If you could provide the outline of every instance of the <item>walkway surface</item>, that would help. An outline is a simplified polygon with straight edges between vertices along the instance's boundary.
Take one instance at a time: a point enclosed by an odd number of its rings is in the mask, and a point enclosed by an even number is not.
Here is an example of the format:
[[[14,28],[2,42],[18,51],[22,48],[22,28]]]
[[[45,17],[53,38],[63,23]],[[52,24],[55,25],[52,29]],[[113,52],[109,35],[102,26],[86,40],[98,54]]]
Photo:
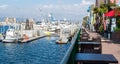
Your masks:
[[[120,64],[120,43],[116,43],[111,41],[111,40],[105,38],[98,34],[98,33],[86,30],[88,31],[86,32],[88,32],[90,36],[96,37],[97,36],[101,36],[102,48],[102,54],[113,54],[115,56],[119,63],[117,64]]]

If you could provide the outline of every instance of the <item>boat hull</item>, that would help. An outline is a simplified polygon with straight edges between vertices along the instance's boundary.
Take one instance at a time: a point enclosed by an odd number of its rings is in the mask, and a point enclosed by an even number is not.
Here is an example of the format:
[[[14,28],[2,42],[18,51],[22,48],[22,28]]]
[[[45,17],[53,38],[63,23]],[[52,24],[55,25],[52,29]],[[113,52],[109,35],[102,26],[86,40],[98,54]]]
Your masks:
[[[7,43],[17,43],[18,41],[18,39],[3,39],[2,42]]]

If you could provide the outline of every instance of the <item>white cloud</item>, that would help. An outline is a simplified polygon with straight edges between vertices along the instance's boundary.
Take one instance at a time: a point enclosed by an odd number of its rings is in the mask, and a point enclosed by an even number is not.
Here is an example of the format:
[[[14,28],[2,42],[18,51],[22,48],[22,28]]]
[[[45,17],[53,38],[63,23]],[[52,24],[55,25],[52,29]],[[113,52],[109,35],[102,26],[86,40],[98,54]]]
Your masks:
[[[88,6],[83,6],[83,3],[82,6],[79,2],[79,4],[78,3],[74,4],[65,4],[61,5],[57,4],[52,4],[48,5],[50,4],[46,5],[38,5],[36,6],[36,10],[40,8],[42,11],[40,12],[39,10],[37,15],[40,15],[40,13],[42,17],[42,15],[46,16],[50,13],[54,13],[52,14],[57,18],[63,18],[64,17],[68,19],[78,19],[82,18],[82,16],[86,15],[86,11]],[[37,12],[36,11],[36,13],[37,13]]]
[[[52,4],[48,4],[50,5],[44,5],[41,7],[46,8],[52,8],[56,7]]]
[[[81,4],[82,3],[84,5],[89,5],[94,4],[94,0],[88,0],[90,1],[86,0],[82,0]]]
[[[79,4],[73,4],[73,6],[79,6]]]
[[[5,9],[9,6],[8,5],[4,4],[2,5],[0,5],[0,9]]]
[[[81,2],[70,4],[42,4],[44,5],[40,4],[39,6],[39,4],[32,6],[19,7],[15,6],[9,6],[9,7],[8,9],[8,5],[0,5],[0,9],[3,9],[4,9],[4,12],[3,11],[3,10],[1,11],[0,12],[1,13],[6,14],[4,15],[8,15],[13,16],[11,15],[16,16],[24,16],[22,17],[26,16],[30,16],[35,17],[36,16],[40,18],[42,17],[43,18],[44,17],[45,19],[47,15],[48,16],[49,13],[53,13],[53,14],[56,18],[60,18],[60,19],[64,17],[64,18],[71,19],[80,19],[84,17],[86,14],[87,16],[87,12],[86,11],[89,5],[90,5],[95,2],[93,1],[95,0],[82,0]]]

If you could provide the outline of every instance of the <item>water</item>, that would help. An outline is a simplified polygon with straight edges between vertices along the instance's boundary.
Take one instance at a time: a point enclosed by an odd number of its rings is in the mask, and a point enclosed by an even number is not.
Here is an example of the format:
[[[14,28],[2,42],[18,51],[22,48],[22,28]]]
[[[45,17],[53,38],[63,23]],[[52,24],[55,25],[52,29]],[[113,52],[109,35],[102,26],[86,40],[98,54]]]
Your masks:
[[[63,58],[66,52],[70,45],[70,43],[66,44],[56,44],[55,42],[57,38],[58,40],[58,37],[44,37],[46,38],[41,38],[41,39],[26,43],[20,44],[22,43],[0,43],[0,64],[59,64]]]

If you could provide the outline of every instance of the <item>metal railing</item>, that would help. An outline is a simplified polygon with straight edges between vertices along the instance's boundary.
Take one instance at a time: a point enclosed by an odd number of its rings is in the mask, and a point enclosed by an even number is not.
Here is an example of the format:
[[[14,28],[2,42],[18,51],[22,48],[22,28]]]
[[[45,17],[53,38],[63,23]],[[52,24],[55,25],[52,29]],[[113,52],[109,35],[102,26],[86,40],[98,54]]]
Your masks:
[[[60,64],[74,64],[75,62],[74,63],[76,51],[78,47],[77,48],[76,42],[80,36],[81,28],[82,27],[80,27],[74,36],[71,41],[71,44],[65,55]]]

